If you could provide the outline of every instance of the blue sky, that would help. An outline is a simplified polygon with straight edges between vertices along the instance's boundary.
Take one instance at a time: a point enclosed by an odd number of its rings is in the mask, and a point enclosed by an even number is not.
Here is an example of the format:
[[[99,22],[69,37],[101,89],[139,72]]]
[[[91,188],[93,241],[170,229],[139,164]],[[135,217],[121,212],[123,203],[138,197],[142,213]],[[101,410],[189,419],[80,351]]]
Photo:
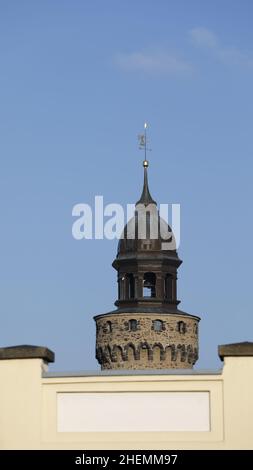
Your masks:
[[[0,207],[1,221],[0,242],[1,252],[0,275],[1,288],[0,305],[1,320],[0,345],[34,344],[47,346],[56,352],[56,361],[51,370],[96,369],[94,315],[112,310],[116,295],[116,273],[110,265],[116,254],[117,240],[74,240],[71,233],[73,205],[80,202],[94,204],[95,195],[103,195],[105,203],[133,203],[139,198],[143,177],[141,163],[143,156],[138,149],[137,138],[146,119],[150,124],[149,135],[151,144],[149,180],[152,196],[161,203],[181,203],[181,242],[179,253],[184,262],[179,271],[179,296],[182,310],[201,316],[199,368],[218,368],[221,364],[217,355],[217,344],[252,340],[252,220],[253,34],[252,30],[253,6],[251,0],[187,1],[116,1],[110,0],[8,1],[0,0]]]

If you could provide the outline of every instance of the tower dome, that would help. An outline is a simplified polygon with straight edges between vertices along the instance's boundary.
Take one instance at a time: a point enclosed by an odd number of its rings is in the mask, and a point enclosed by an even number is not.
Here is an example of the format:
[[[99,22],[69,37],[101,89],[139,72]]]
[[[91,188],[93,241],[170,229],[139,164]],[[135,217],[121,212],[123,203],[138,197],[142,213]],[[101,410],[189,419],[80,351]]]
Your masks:
[[[140,199],[135,205],[135,214],[127,223],[118,244],[117,258],[122,258],[127,255],[130,256],[135,256],[139,253],[156,252],[166,251],[168,257],[169,256],[175,258],[177,257],[176,246],[176,241],[171,228],[164,219],[161,218],[156,203],[151,197],[148,185],[147,167],[145,165],[144,170],[144,181],[142,194]]]
[[[112,265],[117,272],[118,288],[118,297],[115,303],[117,309],[108,313],[95,316],[97,330],[96,339],[96,358],[101,365],[102,369],[145,369],[192,368],[198,357],[198,327],[199,317],[184,312],[178,309],[177,288],[177,270],[182,262],[178,257],[175,238],[169,225],[161,218],[156,204],[149,191],[147,170],[148,164],[146,158],[143,163],[144,169],[144,182],[141,196],[135,207],[135,214],[126,225],[118,245],[117,255]]]

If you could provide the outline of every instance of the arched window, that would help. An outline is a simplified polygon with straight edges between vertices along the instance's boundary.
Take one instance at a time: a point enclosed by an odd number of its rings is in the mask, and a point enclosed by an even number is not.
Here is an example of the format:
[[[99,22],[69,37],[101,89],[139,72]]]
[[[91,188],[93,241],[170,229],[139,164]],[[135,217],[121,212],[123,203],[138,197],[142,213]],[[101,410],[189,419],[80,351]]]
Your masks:
[[[127,298],[129,299],[133,299],[135,296],[134,282],[134,278],[133,274],[127,274],[126,277],[127,286],[126,284],[127,292]]]
[[[178,324],[178,329],[179,333],[184,334],[186,333],[186,323],[183,321],[179,321]]]
[[[156,297],[156,276],[155,274],[151,272],[148,272],[144,274],[143,283],[143,297]]]
[[[138,330],[137,329],[137,320],[133,319],[129,320],[129,330],[134,331]]]
[[[168,273],[165,278],[164,283],[164,290],[165,298],[169,300],[172,300],[172,275]]]
[[[111,333],[112,331],[112,325],[111,321],[107,321],[105,325],[105,328],[106,332]]]
[[[163,321],[159,320],[154,320],[153,323],[154,331],[162,331],[163,329]]]

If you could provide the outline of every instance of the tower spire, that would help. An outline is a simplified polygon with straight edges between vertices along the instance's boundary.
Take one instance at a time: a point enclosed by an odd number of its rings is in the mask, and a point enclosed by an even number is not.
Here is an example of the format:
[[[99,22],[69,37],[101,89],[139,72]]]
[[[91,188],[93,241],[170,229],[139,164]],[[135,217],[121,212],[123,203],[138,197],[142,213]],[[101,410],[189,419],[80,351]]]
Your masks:
[[[150,193],[148,183],[148,170],[149,163],[147,159],[147,151],[150,150],[147,146],[147,124],[145,121],[144,126],[144,134],[140,134],[138,137],[139,141],[139,148],[144,151],[144,159],[143,163],[144,171],[144,181],[142,193],[140,199],[136,202],[136,206],[138,204],[143,204],[146,206],[150,204],[155,204],[156,206],[156,201],[154,201]]]

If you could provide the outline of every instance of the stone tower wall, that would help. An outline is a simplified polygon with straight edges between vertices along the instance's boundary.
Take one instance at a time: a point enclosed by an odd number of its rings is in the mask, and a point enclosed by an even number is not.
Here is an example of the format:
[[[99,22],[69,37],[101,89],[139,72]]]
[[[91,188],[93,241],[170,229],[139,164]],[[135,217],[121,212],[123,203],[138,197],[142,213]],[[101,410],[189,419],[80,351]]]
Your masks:
[[[181,369],[192,368],[198,357],[198,324],[199,318],[190,315],[176,314],[164,314],[130,313],[108,314],[95,317],[97,331],[96,338],[96,357],[102,369],[163,369],[176,368]],[[130,325],[132,320],[135,320],[134,325],[134,331]],[[157,319],[159,323],[160,331],[157,331]]]

